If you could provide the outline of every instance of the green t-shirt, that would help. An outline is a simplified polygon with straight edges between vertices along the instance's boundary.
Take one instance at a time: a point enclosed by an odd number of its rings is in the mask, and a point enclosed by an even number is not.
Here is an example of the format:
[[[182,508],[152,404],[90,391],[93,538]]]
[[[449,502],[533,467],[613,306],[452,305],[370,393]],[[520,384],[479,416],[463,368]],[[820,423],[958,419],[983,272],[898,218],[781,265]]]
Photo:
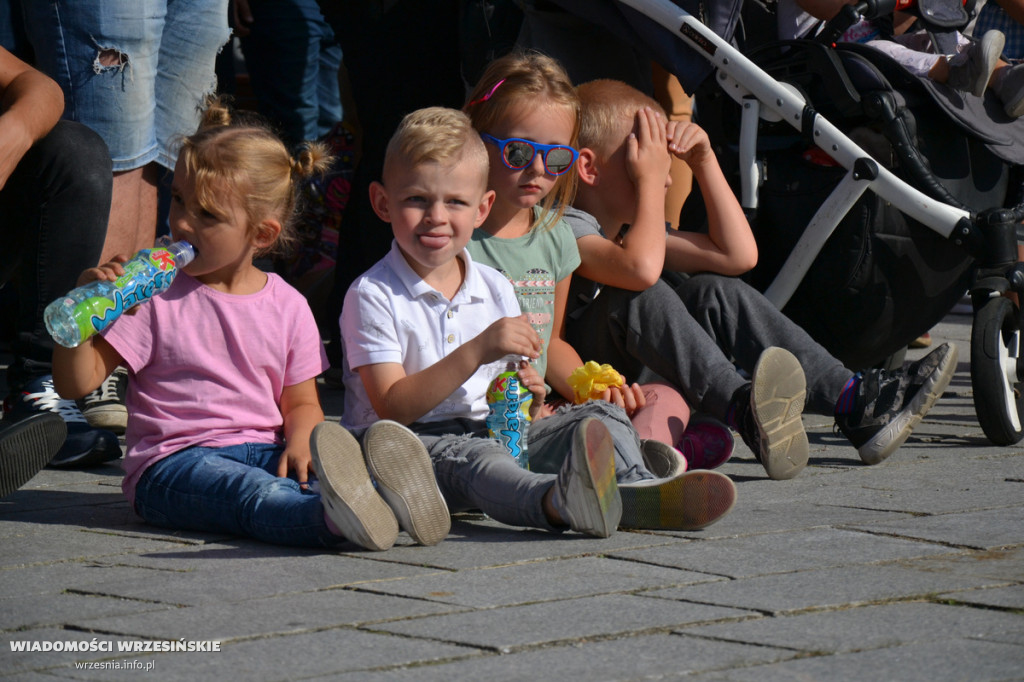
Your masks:
[[[507,239],[493,237],[481,228],[476,229],[467,248],[475,261],[496,268],[513,284],[520,307],[543,341],[544,351],[534,365],[540,375],[545,376],[547,365],[547,350],[552,333],[556,283],[573,273],[581,261],[573,232],[565,220],[560,220],[549,229],[539,226],[523,237]]]

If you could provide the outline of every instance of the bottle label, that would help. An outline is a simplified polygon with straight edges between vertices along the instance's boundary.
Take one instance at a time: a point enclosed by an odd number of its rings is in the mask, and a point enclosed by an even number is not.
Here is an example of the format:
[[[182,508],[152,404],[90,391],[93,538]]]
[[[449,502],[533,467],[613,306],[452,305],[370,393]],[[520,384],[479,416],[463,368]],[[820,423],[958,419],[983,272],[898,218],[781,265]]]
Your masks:
[[[124,264],[125,273],[113,282],[115,288],[112,293],[112,299],[102,296],[85,299],[76,305],[73,316],[81,332],[83,341],[94,333],[102,331],[126,310],[166,290],[176,277],[178,271],[173,256],[167,248],[156,248],[140,252],[140,258],[134,258]]]
[[[523,466],[526,461],[526,445],[523,435],[530,420],[529,409],[532,399],[528,391],[523,390],[515,371],[500,373],[491,384],[487,393],[487,401],[491,406],[491,413],[487,420],[490,436],[498,439],[509,451],[512,456]]]

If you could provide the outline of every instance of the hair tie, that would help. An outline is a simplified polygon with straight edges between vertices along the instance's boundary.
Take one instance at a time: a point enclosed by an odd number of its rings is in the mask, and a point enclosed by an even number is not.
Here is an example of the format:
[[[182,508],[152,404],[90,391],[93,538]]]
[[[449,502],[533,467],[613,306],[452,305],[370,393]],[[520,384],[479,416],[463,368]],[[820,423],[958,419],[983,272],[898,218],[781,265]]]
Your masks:
[[[506,78],[503,78],[497,82],[486,94],[479,98],[470,102],[467,106],[472,106],[476,104],[484,102],[488,100],[493,96],[495,92],[506,80]]]

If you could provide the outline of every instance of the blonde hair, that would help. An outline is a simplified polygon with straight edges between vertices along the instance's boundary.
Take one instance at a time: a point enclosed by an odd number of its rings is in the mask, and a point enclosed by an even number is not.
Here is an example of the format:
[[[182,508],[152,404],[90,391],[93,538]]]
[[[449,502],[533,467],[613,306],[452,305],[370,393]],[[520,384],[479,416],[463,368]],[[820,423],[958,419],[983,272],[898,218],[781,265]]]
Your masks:
[[[633,87],[623,82],[609,79],[600,79],[585,83],[577,87],[577,92],[581,105],[581,119],[579,137],[579,144],[590,149],[603,159],[607,159],[623,142],[633,128],[637,112],[647,106],[665,115],[663,108],[657,101]]]
[[[527,102],[533,105],[544,103],[565,107],[572,114],[573,128],[569,145],[577,149],[580,120],[580,104],[573,84],[558,61],[541,53],[516,51],[491,62],[470,94],[464,109],[469,116],[475,129],[483,134],[491,131],[506,117],[513,108]],[[577,176],[574,168],[557,177],[553,189],[541,203],[545,214],[542,223],[545,227],[552,227],[562,216],[566,206],[570,205],[575,195]]]
[[[390,171],[399,163],[414,166],[429,162],[445,165],[461,161],[468,161],[477,165],[480,170],[481,189],[486,189],[489,162],[484,144],[465,113],[457,110],[443,107],[429,107],[411,112],[404,117],[388,143],[385,153],[383,172],[385,183]]]
[[[273,246],[260,250],[261,255],[286,249],[295,239],[295,221],[299,188],[302,182],[329,169],[331,159],[326,147],[319,143],[308,143],[294,158],[278,136],[265,125],[234,115],[222,100],[213,98],[206,104],[198,131],[182,141],[179,156],[187,172],[194,178],[197,201],[202,208],[216,215],[226,215],[223,196],[229,192],[237,198],[246,214],[250,234],[254,234],[260,222],[269,218],[277,219],[283,227]]]

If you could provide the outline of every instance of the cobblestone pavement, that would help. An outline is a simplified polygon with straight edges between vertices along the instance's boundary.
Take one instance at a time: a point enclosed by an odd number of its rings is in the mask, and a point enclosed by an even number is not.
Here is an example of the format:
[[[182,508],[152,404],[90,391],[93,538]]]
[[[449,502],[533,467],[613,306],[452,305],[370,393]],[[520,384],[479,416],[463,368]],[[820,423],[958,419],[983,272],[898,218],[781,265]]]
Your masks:
[[[303,551],[212,535],[168,532],[143,525],[121,498],[117,465],[76,472],[46,470],[0,504],[0,675],[36,681],[60,679],[261,680],[647,680],[991,680],[1024,679],[1024,446],[998,447],[987,442],[975,418],[968,367],[970,318],[951,315],[933,333],[936,342],[949,338],[960,346],[960,367],[945,395],[903,447],[881,466],[865,467],[825,417],[805,417],[812,448],[810,466],[792,481],[771,482],[743,445],[722,469],[736,481],[740,497],[731,516],[700,532],[620,532],[606,540],[514,529],[475,515],[458,516],[448,539],[433,548],[415,547],[404,533],[395,548],[384,553]],[[338,416],[340,394],[324,389],[328,414]]]

